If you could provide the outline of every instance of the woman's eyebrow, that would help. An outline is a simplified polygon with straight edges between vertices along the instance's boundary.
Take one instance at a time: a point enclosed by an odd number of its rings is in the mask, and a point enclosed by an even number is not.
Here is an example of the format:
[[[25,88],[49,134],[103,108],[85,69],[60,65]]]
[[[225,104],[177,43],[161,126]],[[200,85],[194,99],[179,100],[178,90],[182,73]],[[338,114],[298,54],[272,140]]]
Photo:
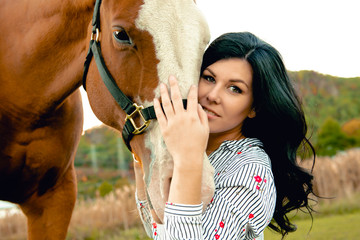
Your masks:
[[[248,85],[244,80],[240,79],[231,79],[228,81],[233,82],[240,83],[244,84],[249,90],[249,86]],[[216,76],[216,75],[210,68],[206,68],[205,70],[204,68],[204,72],[206,70],[210,72],[212,76],[213,75],[215,78]]]
[[[232,82],[241,83],[245,85],[246,85],[247,88],[249,88],[248,84],[243,80],[239,79],[231,79],[228,81]]]
[[[212,71],[210,70],[212,69],[206,68],[204,71],[206,70],[210,72],[215,78],[216,76],[216,74]]]

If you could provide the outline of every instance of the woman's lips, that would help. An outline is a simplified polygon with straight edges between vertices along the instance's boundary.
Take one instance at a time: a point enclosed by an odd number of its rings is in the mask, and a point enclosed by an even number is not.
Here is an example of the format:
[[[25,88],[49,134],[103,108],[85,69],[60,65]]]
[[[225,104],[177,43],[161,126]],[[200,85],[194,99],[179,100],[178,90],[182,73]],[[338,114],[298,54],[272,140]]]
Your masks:
[[[212,111],[212,110],[205,107],[203,107],[204,111],[207,113],[208,117],[220,117],[216,112]]]

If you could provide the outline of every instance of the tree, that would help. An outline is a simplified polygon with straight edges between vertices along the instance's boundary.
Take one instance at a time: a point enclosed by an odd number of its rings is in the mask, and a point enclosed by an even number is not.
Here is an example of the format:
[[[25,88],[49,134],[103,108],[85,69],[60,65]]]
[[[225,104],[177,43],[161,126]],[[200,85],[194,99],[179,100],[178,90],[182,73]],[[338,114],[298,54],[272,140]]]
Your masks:
[[[121,139],[119,133],[112,129],[103,125],[102,126],[94,128],[87,130],[81,138],[79,146],[76,154],[75,161],[75,166],[94,166],[94,164],[100,168],[110,168],[115,169],[121,167],[121,170],[127,171],[129,163],[132,161],[132,157],[130,153]]]
[[[360,147],[360,119],[353,119],[345,123],[342,127],[342,131],[349,137],[354,139],[355,143],[355,145],[353,146]]]
[[[335,120],[329,117],[320,128],[318,134],[317,144],[315,145],[317,154],[324,156],[331,156],[335,155],[338,151],[347,149],[352,146],[354,142],[351,138],[347,137],[345,133],[341,129],[340,124]]]

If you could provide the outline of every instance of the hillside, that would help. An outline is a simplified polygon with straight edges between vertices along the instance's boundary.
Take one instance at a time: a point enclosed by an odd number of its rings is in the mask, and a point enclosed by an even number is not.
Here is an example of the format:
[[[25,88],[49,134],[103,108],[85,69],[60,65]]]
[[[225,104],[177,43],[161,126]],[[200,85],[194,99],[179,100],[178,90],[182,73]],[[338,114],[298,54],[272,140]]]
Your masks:
[[[360,99],[359,95],[360,83],[360,77],[354,78],[344,78],[325,75],[312,71],[301,71],[297,72],[289,72],[290,77],[294,82],[301,97],[309,125],[309,129],[314,135],[327,118],[330,117],[336,120],[341,125],[355,118],[360,118]]]

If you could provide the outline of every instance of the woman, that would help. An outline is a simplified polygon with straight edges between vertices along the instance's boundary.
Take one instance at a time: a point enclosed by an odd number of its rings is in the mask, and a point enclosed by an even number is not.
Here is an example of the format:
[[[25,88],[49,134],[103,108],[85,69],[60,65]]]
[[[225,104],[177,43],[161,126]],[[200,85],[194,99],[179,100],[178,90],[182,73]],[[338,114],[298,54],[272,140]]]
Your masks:
[[[165,143],[174,160],[174,169],[168,202],[165,209],[164,226],[163,230],[151,219],[145,199],[144,187],[141,181],[141,171],[136,167],[138,206],[147,232],[155,239],[262,239],[264,229],[268,226],[284,235],[296,230],[296,226],[291,223],[285,213],[305,206],[311,214],[311,209],[308,203],[309,194],[312,193],[312,175],[297,165],[297,154],[300,147],[306,144],[313,149],[306,137],[307,127],[301,105],[288,76],[280,55],[274,48],[249,32],[224,34],[212,42],[204,54],[199,85],[190,89],[188,96],[188,108],[184,110],[176,80],[173,76],[169,78],[171,97],[165,85],[160,88],[163,112],[158,99],[154,100],[155,109]],[[201,215],[202,204],[200,198],[200,190],[202,163],[204,150],[208,155],[211,163],[215,169],[215,191],[214,198]]]

